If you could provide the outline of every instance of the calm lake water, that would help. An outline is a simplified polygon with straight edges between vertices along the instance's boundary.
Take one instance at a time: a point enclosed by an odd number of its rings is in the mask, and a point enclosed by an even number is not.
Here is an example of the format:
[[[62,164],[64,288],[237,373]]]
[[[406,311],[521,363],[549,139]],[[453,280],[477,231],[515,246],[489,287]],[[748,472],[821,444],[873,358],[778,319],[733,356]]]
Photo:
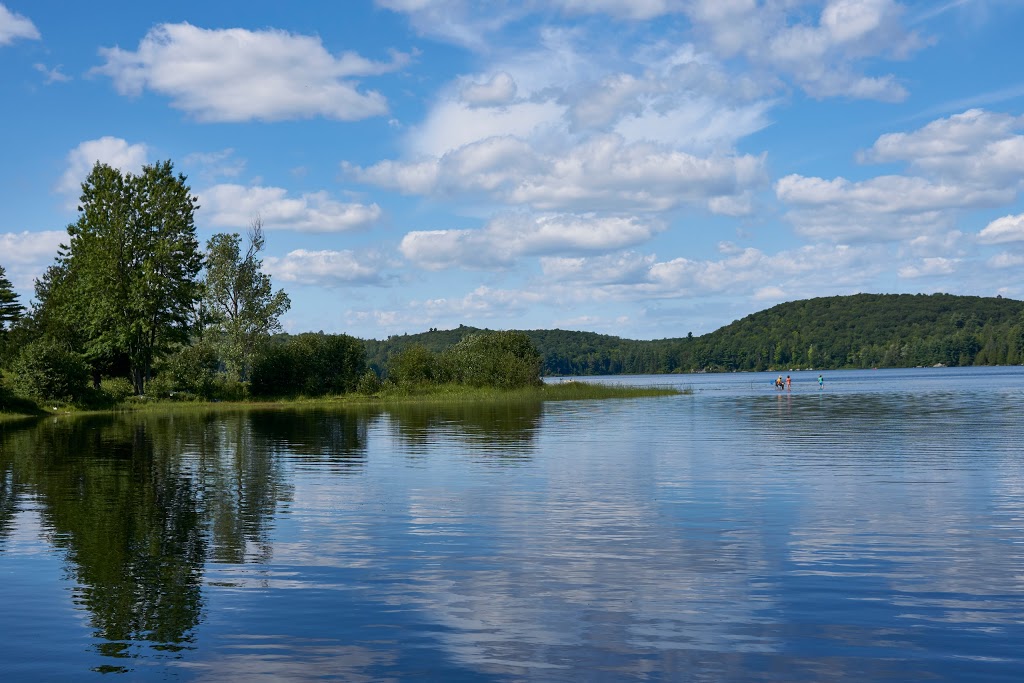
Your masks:
[[[55,419],[0,428],[0,681],[96,679],[209,681],[400,680],[487,681],[1021,681],[1024,672],[1024,368],[930,369],[828,372],[821,390],[815,372],[795,372],[792,391],[775,391],[770,373],[600,378],[605,381],[692,387],[693,395],[637,400],[351,412],[308,410]]]

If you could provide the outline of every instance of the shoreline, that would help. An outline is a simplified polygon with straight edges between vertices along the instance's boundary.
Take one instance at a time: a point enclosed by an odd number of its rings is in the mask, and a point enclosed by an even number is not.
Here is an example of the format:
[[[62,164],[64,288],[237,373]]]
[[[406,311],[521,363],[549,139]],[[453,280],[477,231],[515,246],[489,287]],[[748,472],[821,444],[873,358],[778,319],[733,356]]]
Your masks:
[[[421,387],[369,395],[355,393],[317,397],[270,398],[263,400],[224,401],[210,400],[132,399],[106,408],[59,406],[52,408],[41,406],[39,413],[0,412],[0,424],[29,419],[35,419],[52,416],[76,416],[157,412],[218,411],[320,407],[343,408],[357,408],[420,405],[494,404],[503,403],[646,398],[693,394],[690,390],[661,386],[640,387],[572,381],[561,383],[513,389],[475,388],[456,385]]]

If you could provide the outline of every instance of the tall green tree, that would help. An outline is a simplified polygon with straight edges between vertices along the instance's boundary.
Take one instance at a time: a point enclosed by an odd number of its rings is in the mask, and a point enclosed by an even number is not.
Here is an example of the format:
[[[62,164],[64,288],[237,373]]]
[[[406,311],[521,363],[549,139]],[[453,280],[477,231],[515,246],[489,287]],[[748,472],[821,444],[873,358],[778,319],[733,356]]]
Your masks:
[[[21,318],[24,309],[18,301],[18,296],[14,291],[13,286],[6,276],[4,268],[0,265],[0,364],[5,364],[10,346],[8,335],[8,329]]]
[[[290,307],[290,299],[282,288],[273,292],[270,276],[262,272],[262,261],[257,255],[263,250],[264,242],[261,219],[257,217],[253,221],[248,236],[248,243],[244,256],[241,251],[241,237],[238,233],[214,235],[207,243],[205,289],[204,298],[222,357],[231,373],[243,380],[249,379],[255,357],[261,346],[272,334],[281,330],[280,318]]]
[[[13,285],[6,276],[5,268],[0,265],[0,334],[2,334],[9,326],[20,318],[24,308],[18,301],[18,295],[14,292]]]
[[[143,394],[153,365],[173,344],[187,341],[190,315],[201,292],[196,277],[203,263],[195,233],[194,213],[198,206],[184,175],[175,175],[170,160],[143,167],[141,174],[125,173],[98,162],[83,183],[77,222],[68,226],[69,244],[62,248],[58,263],[63,276],[52,280],[51,286],[60,284],[63,314],[73,318],[85,337],[83,350],[91,360],[125,354],[136,393]]]

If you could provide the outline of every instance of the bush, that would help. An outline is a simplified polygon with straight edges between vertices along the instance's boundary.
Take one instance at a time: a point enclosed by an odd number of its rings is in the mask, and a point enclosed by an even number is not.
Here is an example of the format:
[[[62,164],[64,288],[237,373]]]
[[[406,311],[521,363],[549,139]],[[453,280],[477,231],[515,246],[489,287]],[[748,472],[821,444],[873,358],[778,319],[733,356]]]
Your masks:
[[[388,377],[399,386],[414,386],[424,384],[441,383],[445,380],[441,361],[439,357],[421,345],[416,344],[390,357],[388,364]]]
[[[445,360],[455,380],[461,383],[476,387],[513,388],[537,385],[541,383],[540,376],[542,356],[524,332],[502,331],[469,335],[445,352]]]
[[[134,387],[131,381],[123,377],[116,377],[101,380],[100,390],[112,403],[121,403],[134,394]]]
[[[81,400],[87,393],[89,388],[89,368],[82,355],[70,350],[59,343],[45,339],[40,339],[29,344],[23,348],[14,361],[12,368],[14,376],[12,386],[15,392],[24,396],[47,401],[60,401],[73,402]]]
[[[35,414],[40,412],[39,406],[29,399],[14,395],[0,381],[0,413],[13,413],[27,415]]]
[[[375,371],[368,368],[360,379],[356,389],[358,393],[365,395],[373,395],[379,393],[382,388],[382,384],[381,380]]]
[[[366,369],[364,344],[359,340],[347,335],[328,335],[321,333],[306,333],[289,338],[286,342],[268,347],[254,365],[251,387],[254,394],[265,396],[303,395],[312,396],[347,393],[355,390]]]
[[[217,385],[217,376],[219,365],[219,360],[213,348],[203,342],[183,348],[163,361],[158,368],[158,374],[149,384],[149,394],[164,397],[180,392],[184,392],[205,398],[213,398]]]

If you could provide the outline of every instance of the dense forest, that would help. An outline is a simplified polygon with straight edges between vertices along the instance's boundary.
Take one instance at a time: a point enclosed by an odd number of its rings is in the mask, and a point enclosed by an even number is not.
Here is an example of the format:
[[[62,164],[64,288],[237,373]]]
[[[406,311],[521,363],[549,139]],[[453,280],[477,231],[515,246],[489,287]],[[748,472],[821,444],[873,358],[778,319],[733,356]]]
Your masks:
[[[836,369],[843,368],[1024,364],[1024,301],[944,294],[914,295],[860,294],[849,296],[825,297],[785,303],[740,319],[712,333],[696,337],[641,341],[594,333],[557,330],[525,330],[542,355],[545,375],[637,374],[706,371],[768,370],[798,368]],[[392,355],[415,345],[438,352],[471,333],[480,332],[472,327],[449,329],[366,341],[368,363],[375,369],[383,369]]]

